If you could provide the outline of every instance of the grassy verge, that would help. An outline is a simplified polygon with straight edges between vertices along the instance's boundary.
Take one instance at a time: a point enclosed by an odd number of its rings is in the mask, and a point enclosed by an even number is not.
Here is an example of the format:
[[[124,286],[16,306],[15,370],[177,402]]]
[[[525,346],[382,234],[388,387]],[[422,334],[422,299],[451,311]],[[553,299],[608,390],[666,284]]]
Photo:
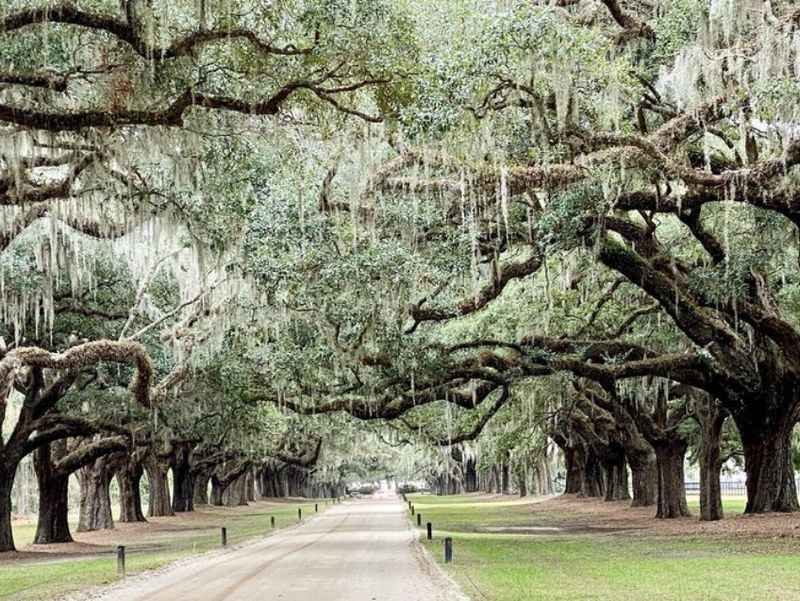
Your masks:
[[[226,526],[229,546],[270,534],[270,516],[276,517],[276,530],[297,523],[297,509],[301,508],[304,516],[314,515],[314,503],[293,504],[261,502],[242,509],[202,508],[199,517],[173,531],[167,528],[137,533],[136,529],[113,531],[109,545],[99,548],[102,557],[60,556],[42,561],[24,561],[0,563],[0,601],[40,601],[51,600],[65,593],[117,581],[116,560],[113,550],[115,544],[125,544],[128,548],[126,565],[128,574],[132,575],[161,567],[178,559],[220,547],[220,526]],[[36,526],[21,525],[14,528],[15,539],[19,548],[31,542]]]
[[[470,497],[437,497],[412,496],[416,510],[423,514],[423,526],[428,520],[434,523],[434,541],[425,543],[438,562],[443,561],[442,538],[451,535],[454,540],[454,562],[445,567],[472,599],[498,601],[574,601],[578,600],[615,601],[673,601],[690,599],[728,601],[761,600],[800,601],[800,550],[796,540],[749,537],[650,536],[622,534],[498,534],[477,531],[485,526],[521,526],[536,527],[568,523],[569,516],[548,513],[546,506],[535,507],[523,502],[480,500]],[[734,499],[727,509],[733,514],[738,503]]]

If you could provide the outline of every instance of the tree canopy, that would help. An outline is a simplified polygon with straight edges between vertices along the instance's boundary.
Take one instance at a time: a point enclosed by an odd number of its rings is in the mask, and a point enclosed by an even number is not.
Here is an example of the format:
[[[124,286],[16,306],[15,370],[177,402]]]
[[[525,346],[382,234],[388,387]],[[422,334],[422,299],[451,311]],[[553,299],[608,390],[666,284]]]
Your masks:
[[[634,504],[651,505],[665,518],[687,514],[682,473],[686,452],[701,465],[701,517],[720,519],[719,472],[727,459],[743,457],[750,513],[798,510],[791,441],[800,413],[800,285],[798,281],[800,12],[789,0],[563,0],[551,1],[283,0],[272,2],[200,0],[12,0],[0,8],[0,330],[0,403],[6,423],[0,457],[0,550],[12,548],[9,496],[18,462],[39,448],[62,475],[111,456],[110,474],[147,471],[152,485],[167,468],[174,472],[173,511],[191,510],[194,485],[211,481],[219,495],[254,466],[276,492],[279,472],[286,487],[337,487],[348,478],[421,477],[444,489],[492,475],[504,490],[512,477],[525,488],[550,468],[547,458],[560,448],[569,492],[626,499],[630,468]]]

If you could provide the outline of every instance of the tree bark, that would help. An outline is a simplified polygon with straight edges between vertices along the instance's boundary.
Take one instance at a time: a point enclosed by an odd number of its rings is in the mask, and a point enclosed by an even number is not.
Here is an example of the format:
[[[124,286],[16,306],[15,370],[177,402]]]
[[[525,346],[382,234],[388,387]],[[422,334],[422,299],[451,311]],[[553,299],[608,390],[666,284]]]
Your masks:
[[[210,477],[207,473],[197,475],[195,478],[193,497],[193,503],[195,506],[202,505],[209,505],[209,500],[208,489]]]
[[[194,511],[193,499],[194,497],[194,479],[191,474],[188,464],[176,464],[173,468],[173,485],[172,508],[173,512],[177,513],[182,512],[190,512]]]
[[[464,476],[465,474],[464,485],[465,491],[468,493],[476,492],[478,489],[478,479],[476,467],[476,462],[474,457],[467,457],[464,463]]]
[[[247,505],[246,494],[246,476],[242,475],[234,480],[229,486],[227,486],[222,494],[222,504],[230,507]]]
[[[80,508],[78,528],[78,532],[83,532],[114,528],[110,496],[110,483],[114,471],[110,457],[103,457],[77,471],[80,487]]]
[[[220,482],[216,476],[211,476],[211,482],[212,488],[210,501],[212,506],[220,506],[224,505],[224,501],[223,497],[226,487]]]
[[[502,490],[501,491],[503,495],[511,495],[511,487],[510,468],[507,461],[502,464],[500,469],[501,473]]]
[[[149,485],[149,500],[148,517],[174,516],[170,500],[170,496],[168,486],[167,474],[169,467],[161,462],[150,452],[143,464],[147,474]]]
[[[720,409],[714,406],[710,406],[703,413],[700,420],[702,433],[700,444],[699,457],[700,485],[700,521],[714,521],[723,519],[723,511],[721,495],[720,473],[723,462],[721,455],[721,439],[726,416]]]
[[[194,476],[191,469],[191,463],[192,445],[189,443],[180,443],[176,445],[172,466],[173,485],[172,508],[174,513],[185,512],[190,512],[194,510],[193,504],[194,486]]]
[[[732,393],[726,398],[720,399],[734,420],[741,438],[745,460],[746,482],[748,500],[744,513],[793,512],[800,510],[797,494],[791,455],[791,442],[792,432],[800,414],[800,382],[785,363],[786,359],[782,352],[776,349],[771,342],[761,342],[753,356],[758,362],[762,386],[757,395],[739,395]]]
[[[583,475],[583,479],[581,483],[581,490],[578,496],[587,497],[601,497],[605,496],[605,481],[601,465],[597,456],[591,448],[587,447],[584,464]]]
[[[144,471],[141,463],[131,456],[117,474],[117,480],[120,492],[120,514],[119,521],[127,523],[146,522],[142,507],[140,486]]]
[[[745,513],[794,512],[799,510],[791,453],[791,434],[793,424],[779,423],[773,430],[766,434],[739,428],[742,440],[747,478],[746,482],[748,498]]]
[[[54,469],[51,452],[60,452],[50,447],[64,445],[67,441],[60,441],[43,445],[34,452],[34,464],[39,492],[39,506],[37,528],[34,540],[34,544],[68,543],[73,541],[68,522],[68,474],[63,474]]]
[[[248,469],[246,473],[246,500],[249,502],[256,502],[255,480],[252,469]]]
[[[11,521],[12,504],[11,499],[14,477],[17,465],[11,467],[3,465],[0,469],[0,552],[15,551]]]
[[[576,445],[567,445],[563,449],[566,473],[565,489],[564,494],[582,494],[585,478],[586,458],[585,450]]]
[[[658,495],[658,470],[654,453],[651,461],[640,463],[635,463],[629,459],[631,470],[632,485],[633,497],[631,507],[651,506],[656,504]]]
[[[656,453],[658,469],[658,496],[656,517],[662,519],[669,519],[689,516],[685,492],[684,461],[687,444],[684,440],[672,440],[656,442],[654,448]]]
[[[609,451],[602,461],[606,484],[604,501],[617,501],[630,499],[628,487],[628,477],[627,466],[624,453],[621,448],[615,448],[613,445],[609,447]]]

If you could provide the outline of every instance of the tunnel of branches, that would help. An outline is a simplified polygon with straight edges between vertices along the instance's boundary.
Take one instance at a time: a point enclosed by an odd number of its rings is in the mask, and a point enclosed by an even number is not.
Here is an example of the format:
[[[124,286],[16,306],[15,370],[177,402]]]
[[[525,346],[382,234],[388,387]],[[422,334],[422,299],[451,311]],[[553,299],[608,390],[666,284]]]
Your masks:
[[[188,512],[202,505],[243,505],[265,497],[340,497],[356,482],[419,482],[436,493],[567,494],[652,508],[653,520],[687,517],[686,466],[699,475],[700,520],[722,520],[721,473],[737,470],[746,476],[747,514],[799,510],[795,476],[800,412],[800,12],[790,0],[474,0],[434,2],[375,0],[8,0],[0,11],[0,551],[13,551],[12,514],[36,507],[36,544],[70,542],[73,513],[80,532]]]

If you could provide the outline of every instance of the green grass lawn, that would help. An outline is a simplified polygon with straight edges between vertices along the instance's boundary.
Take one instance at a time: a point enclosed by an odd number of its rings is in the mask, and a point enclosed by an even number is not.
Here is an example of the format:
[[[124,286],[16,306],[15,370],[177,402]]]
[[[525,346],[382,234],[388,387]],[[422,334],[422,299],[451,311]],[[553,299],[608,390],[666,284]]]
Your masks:
[[[723,510],[726,516],[731,516],[744,513],[744,511],[746,504],[746,498],[734,497],[736,498],[723,498],[722,502],[723,506]],[[699,515],[699,497],[688,497],[688,506],[693,515]]]
[[[796,539],[711,536],[705,537],[653,536],[622,534],[496,534],[476,531],[484,526],[543,526],[568,523],[569,516],[548,513],[545,509],[518,502],[477,500],[473,497],[446,497],[412,496],[416,511],[423,513],[423,522],[434,522],[434,541],[425,543],[438,562],[443,562],[442,539],[445,535],[454,538],[454,562],[445,567],[472,599],[498,601],[579,600],[616,601],[664,601],[691,600],[748,601],[753,599],[783,601],[800,600],[800,546]],[[741,501],[734,499],[725,507],[731,514],[736,512]]]
[[[314,502],[301,504],[281,503],[272,504],[258,503],[246,509],[202,508],[202,512],[209,511],[209,517],[198,522],[190,529],[183,529],[178,532],[156,531],[146,537],[136,537],[129,532],[119,531],[120,544],[128,544],[127,573],[131,575],[161,567],[180,558],[220,547],[220,526],[226,526],[229,546],[270,534],[270,516],[275,516],[277,529],[297,523],[297,509],[302,508],[304,517],[314,515]],[[0,562],[0,601],[49,601],[64,593],[116,581],[116,557],[112,552],[102,557],[57,559],[42,561]],[[31,542],[35,532],[35,525],[24,524],[14,526],[15,540],[19,549]],[[320,501],[320,512],[325,508]]]

